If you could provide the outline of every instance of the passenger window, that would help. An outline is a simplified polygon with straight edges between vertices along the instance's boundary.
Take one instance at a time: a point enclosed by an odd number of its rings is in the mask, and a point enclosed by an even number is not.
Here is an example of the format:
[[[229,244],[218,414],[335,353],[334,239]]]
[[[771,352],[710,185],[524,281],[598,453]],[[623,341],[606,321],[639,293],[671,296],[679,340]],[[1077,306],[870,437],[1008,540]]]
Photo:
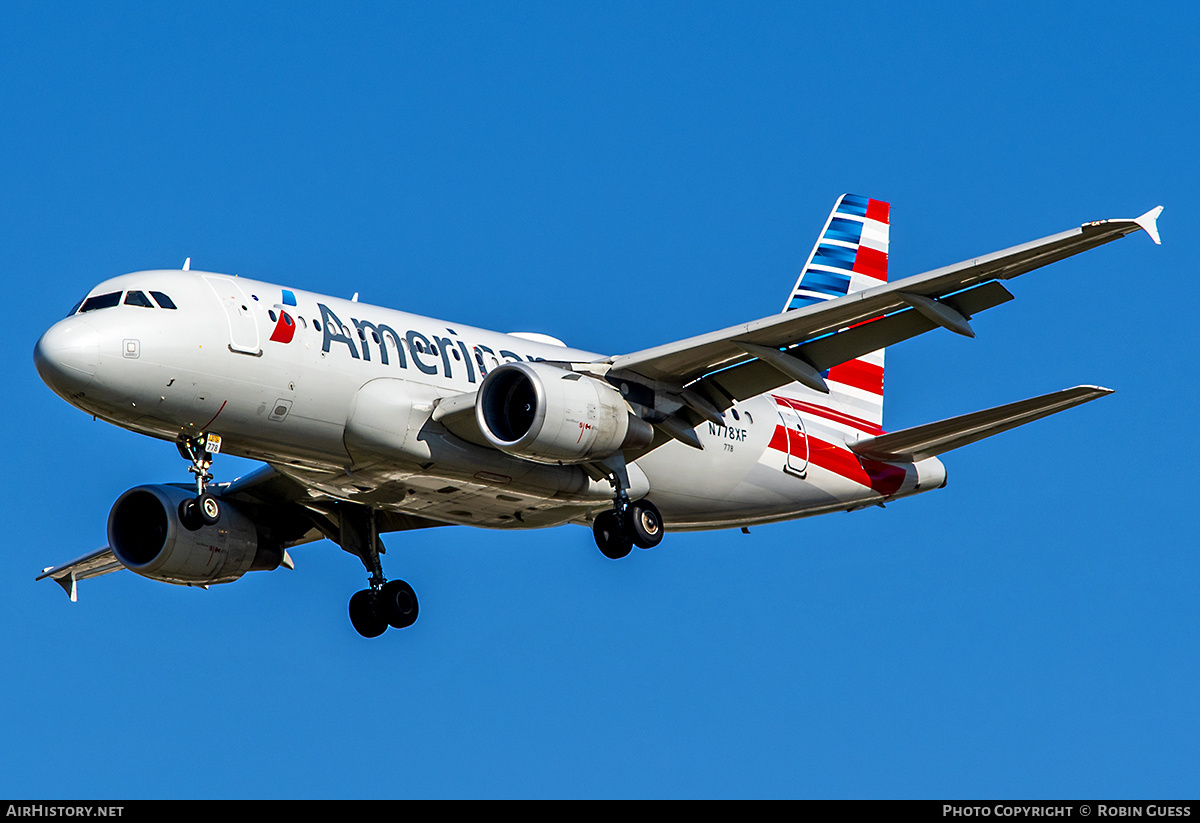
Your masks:
[[[154,306],[142,291],[128,291],[124,301],[124,305],[130,305],[150,308],[154,308]]]
[[[113,307],[119,304],[122,292],[115,292],[94,296],[85,300],[79,311],[83,313],[95,310]]]
[[[176,305],[168,296],[161,292],[157,291],[150,291],[151,295],[161,308],[173,310],[177,309]]]

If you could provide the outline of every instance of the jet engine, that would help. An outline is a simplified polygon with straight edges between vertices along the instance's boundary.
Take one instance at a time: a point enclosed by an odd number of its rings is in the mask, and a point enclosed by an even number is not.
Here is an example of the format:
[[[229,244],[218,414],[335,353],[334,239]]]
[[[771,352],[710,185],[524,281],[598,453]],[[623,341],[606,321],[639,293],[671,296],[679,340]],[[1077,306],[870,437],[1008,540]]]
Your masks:
[[[194,491],[169,485],[145,485],[128,490],[117,499],[110,512],[107,529],[110,549],[121,563],[138,574],[158,581],[183,585],[204,585],[232,582],[250,570],[273,570],[279,566],[284,556],[281,547],[265,545],[253,521],[227,501],[221,501],[219,521],[212,525],[204,525],[194,530],[185,527],[180,516],[180,505],[195,498]]]
[[[623,449],[647,447],[653,438],[653,428],[633,414],[617,389],[597,379],[543,363],[505,363],[489,373],[480,388],[476,405],[476,416],[480,429],[491,444],[509,454],[540,463],[567,464],[602,460]]]

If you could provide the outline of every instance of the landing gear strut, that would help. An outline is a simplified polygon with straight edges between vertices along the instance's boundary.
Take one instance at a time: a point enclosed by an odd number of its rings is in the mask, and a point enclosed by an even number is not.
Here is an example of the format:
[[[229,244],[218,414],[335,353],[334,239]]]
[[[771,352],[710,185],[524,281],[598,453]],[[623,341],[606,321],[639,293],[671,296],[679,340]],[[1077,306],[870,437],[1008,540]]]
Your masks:
[[[664,536],[663,520],[656,506],[647,499],[631,502],[628,495],[629,482],[627,470],[623,459],[604,461],[611,473],[610,478],[616,490],[613,509],[605,511],[596,516],[593,525],[593,532],[598,548],[609,559],[621,559],[630,553],[632,546],[647,549],[657,546]]]
[[[177,441],[177,447],[182,457],[190,462],[189,470],[196,478],[197,498],[182,501],[179,510],[180,521],[189,530],[196,530],[206,525],[214,525],[219,521],[221,512],[220,504],[217,498],[206,491],[207,483],[213,479],[210,469],[214,457],[221,449],[221,436],[211,433],[207,433],[195,438],[184,438]]]
[[[352,625],[361,636],[368,638],[376,637],[384,633],[388,627],[400,629],[413,625],[418,616],[418,600],[410,584],[402,580],[387,581],[384,577],[379,556],[384,547],[377,534],[375,511],[365,506],[342,504],[339,508],[340,531],[339,544],[343,549],[359,557],[370,574],[370,588],[359,591],[352,596],[349,603],[349,614]]]

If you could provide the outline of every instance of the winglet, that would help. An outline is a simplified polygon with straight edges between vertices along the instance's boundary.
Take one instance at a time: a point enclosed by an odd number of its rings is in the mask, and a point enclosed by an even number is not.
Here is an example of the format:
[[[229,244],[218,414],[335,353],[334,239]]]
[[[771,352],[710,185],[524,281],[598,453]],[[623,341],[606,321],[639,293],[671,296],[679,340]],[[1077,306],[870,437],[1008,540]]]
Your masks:
[[[1157,219],[1163,210],[1163,206],[1159,206],[1134,219],[1134,222],[1148,234],[1156,245],[1161,245],[1160,235],[1157,226]]]
[[[73,570],[68,577],[53,578],[64,589],[72,602],[77,602],[77,579]]]

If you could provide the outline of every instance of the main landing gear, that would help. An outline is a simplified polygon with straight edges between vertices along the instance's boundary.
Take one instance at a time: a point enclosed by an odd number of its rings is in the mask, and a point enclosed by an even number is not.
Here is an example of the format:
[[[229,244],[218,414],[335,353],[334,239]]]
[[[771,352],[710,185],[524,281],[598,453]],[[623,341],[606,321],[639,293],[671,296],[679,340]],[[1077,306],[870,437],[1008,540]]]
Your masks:
[[[213,433],[207,433],[195,438],[183,438],[177,441],[177,446],[182,457],[192,463],[188,470],[196,477],[197,497],[181,502],[179,509],[179,518],[184,527],[193,531],[207,525],[214,525],[219,521],[221,512],[219,500],[206,490],[208,482],[214,478],[209,469],[215,456],[221,449],[221,436]]]
[[[375,511],[365,506],[342,504],[339,508],[340,532],[339,545],[345,550],[359,557],[370,574],[369,587],[354,594],[349,601],[349,614],[352,625],[361,636],[371,638],[381,635],[390,627],[400,629],[413,625],[418,616],[418,600],[410,584],[402,580],[387,581],[383,575],[379,555],[384,549],[377,533]]]
[[[389,627],[400,629],[413,625],[418,615],[418,605],[415,592],[404,580],[393,580],[385,583],[377,589],[373,587],[356,592],[351,598],[349,604],[349,614],[352,625],[361,636],[368,638],[380,636]]]
[[[613,509],[598,514],[593,523],[593,531],[596,543],[602,554],[611,559],[620,559],[626,557],[634,546],[645,549],[655,548],[665,535],[662,517],[656,506],[647,499],[630,502],[628,494],[629,482],[624,460],[614,461],[606,461],[605,465],[610,471],[610,478],[616,490]]]
[[[648,500],[644,499],[633,503],[619,500],[614,508],[598,514],[593,525],[593,532],[598,548],[609,559],[619,559],[629,555],[633,546],[645,549],[653,548],[660,543],[664,535],[663,521],[658,509]]]

